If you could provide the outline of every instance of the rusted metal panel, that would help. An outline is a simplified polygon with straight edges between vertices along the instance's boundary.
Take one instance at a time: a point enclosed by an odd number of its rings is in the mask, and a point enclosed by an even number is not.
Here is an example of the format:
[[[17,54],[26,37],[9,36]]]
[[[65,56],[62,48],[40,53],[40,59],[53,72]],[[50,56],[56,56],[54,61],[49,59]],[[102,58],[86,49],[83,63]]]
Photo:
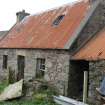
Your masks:
[[[105,59],[105,29],[100,32],[87,43],[84,47],[80,49],[80,51],[75,54],[72,58],[72,59],[77,60],[91,60],[89,61],[94,60],[100,60]]]
[[[64,49],[64,47],[70,38],[71,38],[73,34],[79,26],[81,22],[87,13],[89,9],[89,3],[85,1],[81,1],[73,5],[66,5],[56,9],[52,10],[36,15],[26,17],[24,20],[19,23],[17,23],[3,40],[1,40],[0,44],[0,48],[42,48],[59,49]],[[65,14],[65,16],[63,20],[62,20],[58,26],[54,26],[53,23],[53,21],[59,16],[63,14]]]

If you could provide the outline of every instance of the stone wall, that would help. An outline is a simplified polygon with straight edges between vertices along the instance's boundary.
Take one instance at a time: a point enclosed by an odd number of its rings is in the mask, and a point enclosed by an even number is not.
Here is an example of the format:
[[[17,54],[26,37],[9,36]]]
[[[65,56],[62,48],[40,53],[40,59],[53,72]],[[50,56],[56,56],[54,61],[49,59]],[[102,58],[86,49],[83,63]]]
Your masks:
[[[61,50],[38,50],[26,49],[28,50],[22,49],[0,49],[0,77],[5,77],[3,76],[7,77],[7,71],[9,70],[3,70],[2,66],[3,62],[3,55],[8,55],[8,67],[10,67],[14,70],[16,71],[16,75],[18,71],[17,68],[17,57],[18,55],[22,55],[25,56],[25,65],[24,76],[25,80],[28,80],[32,78],[35,78],[36,72],[36,59],[39,58],[45,58],[46,62],[46,66],[44,78],[45,80],[50,82],[52,84],[57,87],[57,88],[60,92],[61,94],[66,95],[67,93],[68,84],[69,64],[70,56],[68,52],[69,51]]]
[[[17,75],[18,70],[17,69],[17,57],[18,55],[22,55],[25,56],[25,65],[24,76],[25,80],[29,80],[30,79],[35,78],[36,74],[36,59],[39,58],[45,58],[46,60],[46,69],[44,79],[55,86],[62,95],[69,95],[67,94],[69,90],[70,95],[71,94],[70,92],[71,88],[73,92],[74,88],[80,89],[78,87],[81,83],[81,87],[80,87],[82,90],[83,80],[82,82],[83,76],[83,65],[84,64],[80,65],[81,72],[79,69],[79,67],[72,67],[70,66],[70,56],[68,51],[62,50],[38,50],[26,49],[28,50],[22,49],[0,49],[0,80],[2,80],[5,76],[7,79],[7,74],[8,70],[2,68],[3,60],[3,55],[8,55],[8,67],[12,67],[13,71],[14,69]],[[92,99],[91,101],[96,103],[97,98],[96,87],[99,87],[101,82],[103,78],[105,73],[104,74],[105,66],[105,61],[103,60],[104,61],[90,62],[89,67],[90,71],[89,76],[90,81],[89,82],[89,95],[90,99]],[[72,86],[73,84],[77,87],[74,87]],[[78,62],[80,64],[82,63],[78,61],[75,62]],[[76,79],[77,76],[80,79]],[[76,65],[71,63],[72,65]],[[78,71],[74,71],[74,69],[76,70]],[[76,93],[76,94],[80,95],[77,93]],[[81,77],[81,82],[80,80]],[[70,85],[71,83],[71,87]],[[68,87],[69,85],[69,89]],[[78,69],[75,69],[76,68]],[[73,78],[74,77],[76,78]]]
[[[96,61],[90,62],[89,67],[90,71],[89,76],[89,99],[91,103],[92,101],[93,105],[99,105],[100,102],[98,101],[100,101],[99,96],[100,95],[96,92],[96,88],[100,88],[99,87],[105,75],[105,60],[101,60],[103,61]]]

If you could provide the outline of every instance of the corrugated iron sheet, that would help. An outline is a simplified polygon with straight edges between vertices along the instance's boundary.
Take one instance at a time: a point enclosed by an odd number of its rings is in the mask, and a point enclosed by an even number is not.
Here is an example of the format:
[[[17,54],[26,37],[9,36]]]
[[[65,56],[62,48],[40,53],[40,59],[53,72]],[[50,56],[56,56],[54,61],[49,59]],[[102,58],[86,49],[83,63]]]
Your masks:
[[[88,42],[80,51],[76,53],[73,57],[74,60],[91,60],[89,61],[94,60],[100,60],[105,59],[105,29],[103,30],[99,33],[97,34],[99,35],[97,35]]]
[[[72,5],[68,5],[52,10],[36,15],[30,16],[26,18],[21,22],[16,24],[8,34],[3,40],[1,40],[0,44],[0,48],[41,48],[58,49],[64,49],[64,47],[68,41],[72,36],[72,35],[80,24],[82,20],[85,16],[89,8],[89,3],[84,1],[82,1]],[[65,14],[65,16],[64,18],[58,26],[53,26],[53,21],[59,16],[63,14]]]

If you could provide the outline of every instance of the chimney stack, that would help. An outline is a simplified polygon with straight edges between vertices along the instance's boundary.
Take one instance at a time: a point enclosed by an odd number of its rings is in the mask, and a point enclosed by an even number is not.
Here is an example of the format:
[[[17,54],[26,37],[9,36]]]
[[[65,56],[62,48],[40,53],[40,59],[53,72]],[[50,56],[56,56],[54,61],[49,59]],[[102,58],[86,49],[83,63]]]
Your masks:
[[[25,10],[23,10],[21,11],[16,13],[17,18],[17,22],[19,22],[25,18],[23,17],[25,17],[31,14],[25,12]]]

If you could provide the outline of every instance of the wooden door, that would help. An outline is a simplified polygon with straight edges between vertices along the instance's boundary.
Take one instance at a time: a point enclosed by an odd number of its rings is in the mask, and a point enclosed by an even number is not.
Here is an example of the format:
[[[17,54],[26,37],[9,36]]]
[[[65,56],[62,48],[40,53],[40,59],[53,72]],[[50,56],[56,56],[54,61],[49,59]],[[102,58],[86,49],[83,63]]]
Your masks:
[[[26,57],[19,55],[17,59],[18,67],[18,71],[17,80],[20,80],[24,78],[24,74],[25,62],[25,58]]]

